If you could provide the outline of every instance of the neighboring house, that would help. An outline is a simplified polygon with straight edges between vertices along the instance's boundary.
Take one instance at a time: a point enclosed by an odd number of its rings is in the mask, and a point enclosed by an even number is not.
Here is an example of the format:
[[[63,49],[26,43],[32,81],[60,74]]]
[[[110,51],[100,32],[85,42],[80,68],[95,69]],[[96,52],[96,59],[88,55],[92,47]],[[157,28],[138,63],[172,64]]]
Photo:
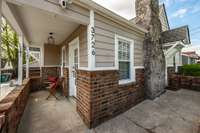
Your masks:
[[[144,99],[144,78],[143,45],[144,37],[147,31],[133,22],[127,20],[105,8],[89,0],[75,0],[64,9],[56,0],[3,0],[3,15],[20,36],[20,44],[33,47],[40,48],[41,55],[40,60],[40,74],[42,80],[49,76],[61,76],[65,78],[65,96],[71,96],[76,97],[76,101],[77,111],[88,127],[93,127],[108,119],[113,117],[140,102]],[[171,58],[177,54],[185,44],[190,43],[188,28],[183,28],[183,38],[182,37],[169,40],[171,35],[173,36],[177,33],[176,37],[179,37],[179,30],[169,30],[165,9],[162,9],[161,17],[162,21],[163,36],[168,37],[163,40],[167,59]],[[140,9],[145,7],[136,7]],[[19,54],[20,58],[23,55]]]
[[[185,65],[190,64],[194,64],[198,63],[198,61],[200,58],[198,54],[194,51],[189,51],[187,52],[182,52],[182,64]]]
[[[169,23],[166,11],[165,5],[163,3],[159,8],[160,12],[159,13],[161,23],[162,33],[162,37],[163,49],[165,54],[166,60],[166,66],[169,67],[175,67],[182,66],[182,61],[181,50],[185,47],[189,45],[191,45],[190,39],[190,35],[188,26],[182,26],[174,29],[170,29]],[[132,21],[134,24],[135,22],[135,18],[129,21]]]
[[[165,6],[163,3],[160,7],[160,19],[162,27],[162,40],[164,52],[166,59],[166,68],[169,68],[174,67],[176,72],[177,70],[178,72],[178,66],[182,66],[182,59],[181,50],[185,47],[191,44],[190,39],[190,35],[188,26],[184,26],[173,29],[170,29],[169,23],[168,20],[166,11]],[[166,82],[167,80],[167,70],[169,69],[166,69]]]

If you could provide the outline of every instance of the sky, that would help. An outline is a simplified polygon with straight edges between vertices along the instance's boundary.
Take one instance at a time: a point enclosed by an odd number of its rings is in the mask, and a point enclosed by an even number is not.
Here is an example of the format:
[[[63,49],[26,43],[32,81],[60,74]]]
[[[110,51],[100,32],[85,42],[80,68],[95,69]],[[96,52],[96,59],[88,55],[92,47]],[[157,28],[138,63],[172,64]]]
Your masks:
[[[191,39],[192,43],[195,47],[199,46],[200,48],[200,0],[160,0],[160,4],[165,3],[168,17],[171,30],[173,28],[174,28],[186,25],[189,25]],[[134,0],[92,0],[103,6],[118,14],[123,17],[127,19],[131,19],[135,17],[135,4]]]

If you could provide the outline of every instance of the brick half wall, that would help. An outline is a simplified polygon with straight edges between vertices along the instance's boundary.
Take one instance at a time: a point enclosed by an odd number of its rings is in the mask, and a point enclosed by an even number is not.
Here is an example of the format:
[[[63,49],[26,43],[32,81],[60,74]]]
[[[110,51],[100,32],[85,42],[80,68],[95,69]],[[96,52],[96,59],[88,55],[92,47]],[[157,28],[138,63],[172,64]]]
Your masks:
[[[30,86],[31,82],[30,79],[26,79],[23,81],[23,85],[19,86],[7,95],[4,99],[0,101],[0,117],[2,116],[4,116],[3,120],[0,119],[0,132],[3,133],[16,133],[20,120],[22,116],[28,100],[30,90]]]
[[[139,103],[145,99],[144,90],[144,70],[142,69],[137,69],[136,72],[136,82],[124,85],[119,85],[118,83],[119,79],[119,75],[118,71],[114,70],[102,71],[96,71],[92,72],[80,70],[78,72],[77,98],[77,110],[80,115],[88,127],[91,128],[96,126],[107,120],[108,120],[119,114],[124,112]]]
[[[171,90],[187,89],[192,90],[200,91],[200,77],[186,76],[175,74],[170,74],[168,78],[169,82],[169,87],[167,87]]]

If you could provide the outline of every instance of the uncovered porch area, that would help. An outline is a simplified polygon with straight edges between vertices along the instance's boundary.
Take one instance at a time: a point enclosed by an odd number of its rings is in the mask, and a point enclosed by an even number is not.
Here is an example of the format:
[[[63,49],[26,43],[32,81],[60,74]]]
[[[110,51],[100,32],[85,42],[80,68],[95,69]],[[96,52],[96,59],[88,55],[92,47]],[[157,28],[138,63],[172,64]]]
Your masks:
[[[18,133],[47,133],[51,132],[66,133],[130,133],[134,131],[134,133],[197,133],[198,125],[198,121],[200,117],[200,92],[191,91],[182,89],[176,92],[172,91],[168,91],[163,95],[159,98],[155,99],[154,101],[146,100],[122,114],[113,119],[108,121],[97,127],[93,129],[89,130],[85,125],[78,114],[76,112],[76,103],[75,99],[71,98],[67,99],[63,98],[58,95],[61,99],[58,101],[52,98],[48,102],[44,97],[48,94],[46,91],[42,91],[36,92],[31,94],[26,108],[18,129]]]

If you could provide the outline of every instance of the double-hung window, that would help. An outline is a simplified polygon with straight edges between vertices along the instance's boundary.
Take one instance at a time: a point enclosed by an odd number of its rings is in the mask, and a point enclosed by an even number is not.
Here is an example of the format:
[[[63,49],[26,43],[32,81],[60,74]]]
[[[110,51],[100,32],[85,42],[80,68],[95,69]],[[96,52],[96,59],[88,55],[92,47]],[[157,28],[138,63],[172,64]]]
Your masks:
[[[134,67],[133,60],[133,40],[118,36],[116,36],[116,53],[117,63],[116,63],[119,70],[119,79],[120,79],[119,83],[121,84],[131,82],[135,81],[134,80],[134,76],[135,78],[133,68]]]

